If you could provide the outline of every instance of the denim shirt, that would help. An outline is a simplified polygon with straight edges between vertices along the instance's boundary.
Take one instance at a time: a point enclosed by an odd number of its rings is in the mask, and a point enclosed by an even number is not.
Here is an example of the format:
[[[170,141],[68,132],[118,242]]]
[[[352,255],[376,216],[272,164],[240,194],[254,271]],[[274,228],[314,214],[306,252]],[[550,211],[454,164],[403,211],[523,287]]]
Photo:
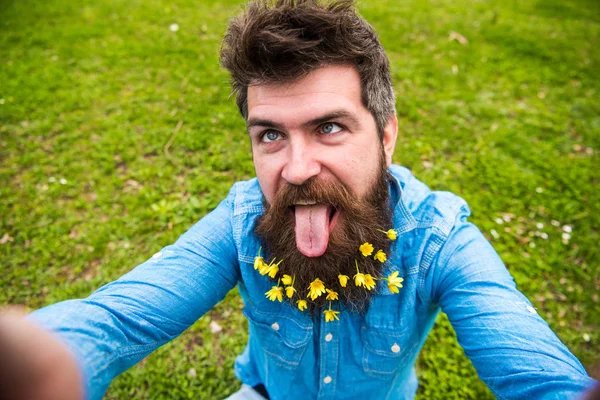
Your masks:
[[[85,299],[65,301],[33,312],[31,318],[60,336],[74,354],[82,371],[88,399],[100,399],[113,378],[177,336],[209,310],[237,284],[245,305],[243,312],[249,322],[248,345],[235,362],[235,376],[248,385],[264,384],[272,399],[297,398],[339,399],[361,398],[378,399],[413,399],[418,387],[413,365],[440,309],[448,315],[461,345],[482,379],[498,399],[560,399],[574,397],[594,383],[580,363],[558,339],[528,300],[519,291],[496,252],[476,227],[467,221],[470,212],[464,200],[448,192],[432,192],[405,168],[391,165],[389,171],[396,180],[390,184],[391,203],[394,208],[393,223],[399,237],[392,244],[384,272],[398,271],[405,280],[399,294],[391,294],[384,281],[365,315],[356,315],[342,308],[339,321],[325,322],[323,315],[311,317],[286,303],[272,302],[264,296],[274,283],[253,269],[253,261],[261,245],[253,232],[256,219],[263,211],[262,196],[257,179],[236,183],[222,203],[177,240],[116,281],[101,288]]]

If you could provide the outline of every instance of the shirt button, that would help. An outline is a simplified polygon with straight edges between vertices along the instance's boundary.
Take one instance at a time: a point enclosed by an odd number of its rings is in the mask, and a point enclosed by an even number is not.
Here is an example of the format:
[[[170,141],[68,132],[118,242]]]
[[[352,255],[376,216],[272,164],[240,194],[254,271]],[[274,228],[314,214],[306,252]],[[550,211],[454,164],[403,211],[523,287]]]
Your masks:
[[[328,333],[325,337],[325,341],[328,342],[330,342],[331,341],[333,337],[331,333]]]
[[[326,385],[327,384],[331,383],[332,379],[330,376],[326,376],[323,381]]]
[[[271,326],[272,329],[276,331],[278,331],[280,328],[278,323],[276,322],[274,322]]]
[[[394,344],[391,348],[391,351],[394,353],[399,353],[401,349],[399,345],[395,343]]]

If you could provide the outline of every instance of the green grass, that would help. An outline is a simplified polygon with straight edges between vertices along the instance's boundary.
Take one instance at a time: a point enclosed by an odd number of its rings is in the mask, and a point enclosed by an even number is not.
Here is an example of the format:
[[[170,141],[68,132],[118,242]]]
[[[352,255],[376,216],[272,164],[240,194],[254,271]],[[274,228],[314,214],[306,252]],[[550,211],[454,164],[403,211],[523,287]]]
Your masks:
[[[85,296],[104,283],[115,279],[179,236],[223,198],[233,182],[254,176],[246,129],[229,96],[228,77],[217,65],[218,46],[228,18],[241,9],[238,1],[88,0],[76,1],[0,0],[0,214],[0,304],[24,304],[31,309],[69,298]],[[487,1],[455,0],[403,1],[361,1],[360,11],[377,29],[391,59],[401,133],[394,160],[412,169],[418,178],[437,190],[450,190],[466,198],[473,211],[472,220],[486,233],[508,266],[519,287],[594,377],[600,378],[600,365],[595,357],[600,353],[600,234],[600,161],[600,3],[594,0]],[[241,300],[235,291],[181,336],[114,381],[107,395],[107,399],[218,398],[238,389],[231,365],[246,341],[246,323],[240,311]],[[441,316],[419,360],[420,399],[492,398],[463,353],[446,318]],[[213,335],[208,326],[214,319],[225,329]],[[453,31],[468,39],[467,45],[448,38]],[[565,226],[573,228],[568,241],[562,242]],[[171,23],[179,24],[178,32],[168,30]]]

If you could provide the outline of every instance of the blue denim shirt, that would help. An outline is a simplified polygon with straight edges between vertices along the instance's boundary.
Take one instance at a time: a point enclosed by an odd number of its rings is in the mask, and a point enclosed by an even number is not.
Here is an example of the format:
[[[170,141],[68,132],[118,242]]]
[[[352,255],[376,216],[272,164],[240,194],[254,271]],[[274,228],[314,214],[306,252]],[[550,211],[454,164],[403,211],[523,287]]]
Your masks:
[[[272,399],[295,398],[342,399],[357,398],[382,399],[413,399],[418,387],[413,365],[440,309],[447,314],[458,336],[458,340],[481,377],[498,399],[560,399],[572,397],[594,383],[579,362],[560,341],[519,291],[496,252],[476,227],[467,221],[470,212],[464,200],[448,192],[432,192],[405,168],[393,166],[389,170],[396,180],[390,184],[394,212],[393,221],[398,234],[384,268],[399,272],[405,283],[399,294],[392,294],[384,283],[365,316],[359,316],[342,309],[339,321],[325,322],[322,315],[313,318],[286,303],[272,302],[264,297],[273,283],[252,268],[260,243],[252,232],[256,219],[263,211],[262,194],[256,179],[235,184],[227,197],[218,207],[181,236],[175,244],[166,247],[118,280],[99,289],[86,299],[66,301],[35,311],[30,317],[58,334],[74,353],[83,372],[88,399],[100,399],[112,379],[162,345],[173,339],[208,311],[237,284],[245,305],[243,312],[249,321],[248,346],[235,362],[235,376],[248,385],[264,384]]]

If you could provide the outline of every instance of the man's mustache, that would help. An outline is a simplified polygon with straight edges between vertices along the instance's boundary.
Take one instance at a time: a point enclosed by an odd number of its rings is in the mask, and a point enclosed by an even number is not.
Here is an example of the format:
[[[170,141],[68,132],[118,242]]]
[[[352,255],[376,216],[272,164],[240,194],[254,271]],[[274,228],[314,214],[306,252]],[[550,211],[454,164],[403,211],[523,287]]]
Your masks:
[[[338,209],[346,208],[349,203],[355,199],[347,186],[341,182],[325,180],[317,177],[313,177],[301,185],[296,185],[288,183],[284,184],[277,192],[271,205],[267,205],[279,210],[293,207],[297,205],[302,205],[323,204],[330,205]]]

